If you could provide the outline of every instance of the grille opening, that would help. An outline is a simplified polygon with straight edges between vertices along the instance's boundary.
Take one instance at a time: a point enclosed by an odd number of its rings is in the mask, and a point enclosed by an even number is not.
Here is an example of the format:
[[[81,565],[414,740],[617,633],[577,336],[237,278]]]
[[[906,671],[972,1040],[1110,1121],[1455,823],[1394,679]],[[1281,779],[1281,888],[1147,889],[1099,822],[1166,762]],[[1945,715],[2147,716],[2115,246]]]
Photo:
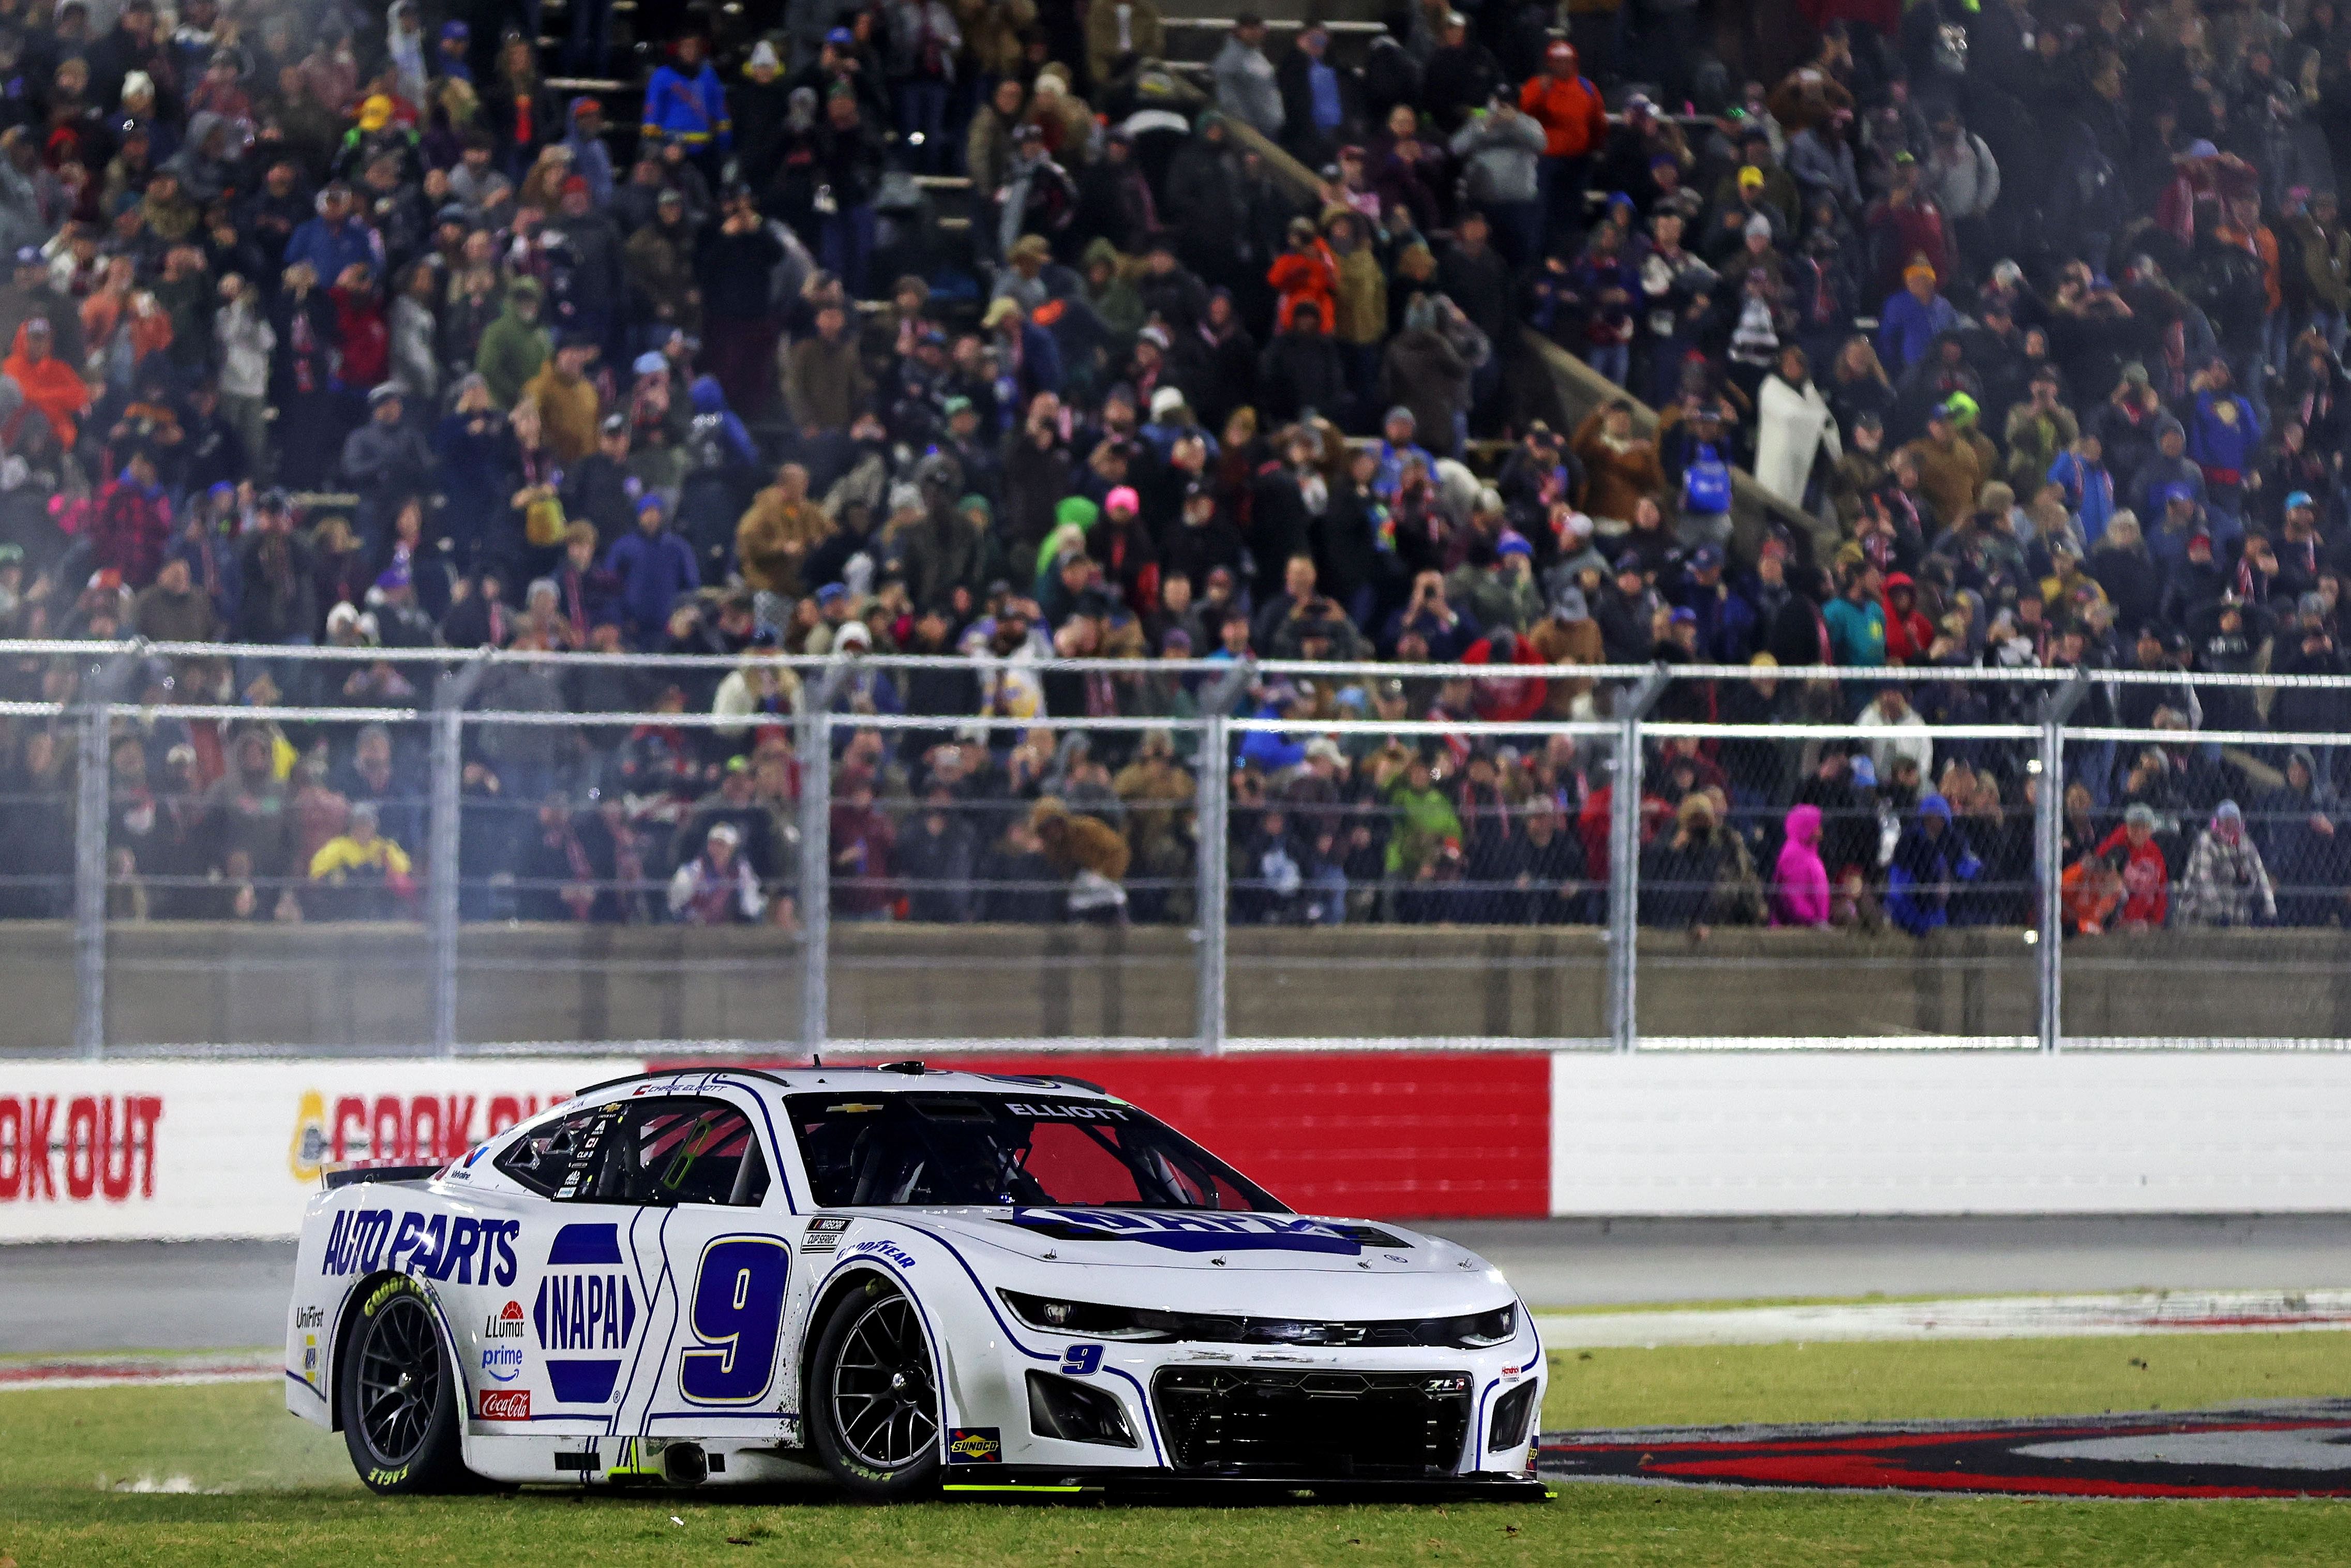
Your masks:
[[[1515,1450],[1526,1442],[1538,1385],[1531,1379],[1503,1396],[1494,1405],[1489,1420],[1487,1448],[1489,1452]]]
[[[1154,1379],[1155,1402],[1170,1457],[1177,1469],[1213,1474],[1395,1478],[1452,1475],[1458,1467],[1471,1416],[1471,1379],[1458,1373],[1374,1373],[1179,1367],[1164,1369]]]
[[[1076,1442],[1130,1448],[1138,1446],[1120,1400],[1102,1389],[1066,1378],[1032,1370],[1026,1375],[1031,1430],[1038,1435]]]

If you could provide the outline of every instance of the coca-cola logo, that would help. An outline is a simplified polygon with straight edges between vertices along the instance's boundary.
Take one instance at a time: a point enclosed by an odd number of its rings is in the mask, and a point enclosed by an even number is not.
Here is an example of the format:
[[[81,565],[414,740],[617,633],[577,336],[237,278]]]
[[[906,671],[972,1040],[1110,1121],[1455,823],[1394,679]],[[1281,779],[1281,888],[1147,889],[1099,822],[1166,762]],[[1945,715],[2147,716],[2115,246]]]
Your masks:
[[[125,1202],[154,1198],[157,1128],[164,1111],[163,1098],[152,1095],[0,1096],[0,1202]]]
[[[483,1390],[479,1397],[480,1417],[485,1420],[507,1421],[527,1421],[530,1419],[530,1393],[526,1390]]]

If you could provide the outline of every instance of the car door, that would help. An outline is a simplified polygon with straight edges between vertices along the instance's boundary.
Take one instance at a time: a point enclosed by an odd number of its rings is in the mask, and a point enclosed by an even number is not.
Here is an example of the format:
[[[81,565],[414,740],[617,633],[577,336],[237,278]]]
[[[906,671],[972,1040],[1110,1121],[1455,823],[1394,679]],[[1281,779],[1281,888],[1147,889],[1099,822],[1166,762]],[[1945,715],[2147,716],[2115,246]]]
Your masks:
[[[493,1291],[484,1304],[474,1376],[477,1431],[590,1436],[611,1432],[647,1354],[652,1309],[663,1274],[658,1211],[649,1211],[630,1188],[621,1151],[642,1102],[622,1099],[543,1122],[500,1155],[499,1170],[548,1200],[549,1207],[525,1227],[520,1243],[525,1267],[512,1292]]]
[[[772,1442],[788,1435],[785,1307],[793,1279],[793,1243],[803,1222],[793,1217],[757,1110],[739,1092],[716,1092],[638,1103],[629,1119],[619,1156],[631,1162],[630,1188],[656,1233],[664,1268],[652,1307],[647,1344],[663,1346],[658,1364],[649,1364],[623,1397],[619,1429],[652,1437]]]

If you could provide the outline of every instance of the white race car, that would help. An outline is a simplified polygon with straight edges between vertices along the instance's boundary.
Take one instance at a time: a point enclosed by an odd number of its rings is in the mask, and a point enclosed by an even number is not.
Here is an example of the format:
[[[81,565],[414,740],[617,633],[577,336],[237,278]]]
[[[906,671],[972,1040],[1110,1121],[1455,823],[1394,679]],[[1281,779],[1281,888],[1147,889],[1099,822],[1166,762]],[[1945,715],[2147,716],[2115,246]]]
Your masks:
[[[379,1493],[423,1492],[487,1482],[727,1484],[831,1480],[873,1500],[946,1492],[1155,1489],[1208,1481],[1317,1490],[1362,1486],[1540,1497],[1532,1445],[1546,1375],[1538,1333],[1499,1271],[1455,1245],[1395,1227],[1301,1216],[1144,1111],[1081,1081],[940,1071],[902,1062],[880,1069],[674,1071],[602,1083],[442,1167],[340,1171],[307,1210],[287,1329],[288,1409],[344,1437],[360,1476]]]

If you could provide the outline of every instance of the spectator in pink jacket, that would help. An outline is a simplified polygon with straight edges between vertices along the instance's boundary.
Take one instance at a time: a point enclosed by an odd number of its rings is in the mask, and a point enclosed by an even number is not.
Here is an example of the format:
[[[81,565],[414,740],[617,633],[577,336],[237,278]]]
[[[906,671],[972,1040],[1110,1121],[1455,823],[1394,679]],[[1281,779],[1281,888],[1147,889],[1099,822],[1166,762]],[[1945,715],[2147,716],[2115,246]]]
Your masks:
[[[1829,883],[1818,847],[1822,828],[1821,813],[1817,806],[1803,804],[1792,807],[1785,819],[1785,840],[1777,862],[1771,898],[1772,922],[1775,925],[1826,927],[1832,918]]]

